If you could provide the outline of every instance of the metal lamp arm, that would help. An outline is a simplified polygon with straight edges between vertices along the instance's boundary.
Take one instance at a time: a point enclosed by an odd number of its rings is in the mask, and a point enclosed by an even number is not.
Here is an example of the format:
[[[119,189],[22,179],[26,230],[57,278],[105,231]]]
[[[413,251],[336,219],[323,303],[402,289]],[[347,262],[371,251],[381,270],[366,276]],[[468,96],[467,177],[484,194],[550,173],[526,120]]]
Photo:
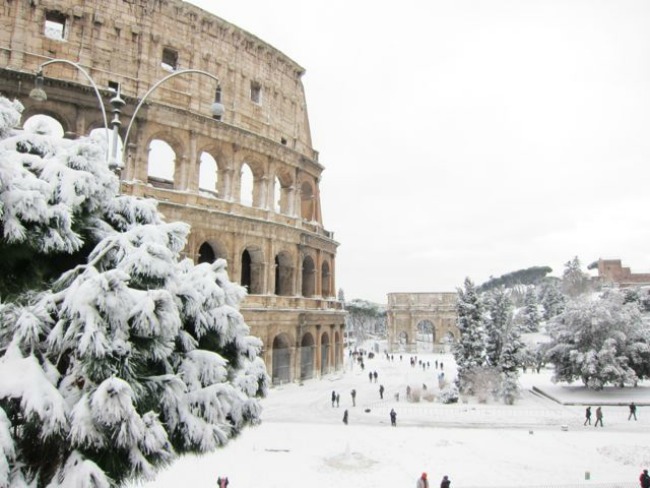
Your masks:
[[[132,126],[140,109],[150,94],[158,88],[161,84],[174,77],[184,74],[196,73],[206,75],[215,80],[219,85],[220,81],[216,76],[204,71],[196,69],[185,69],[170,74],[160,80],[156,83],[147,91],[138,104],[135,109],[128,124],[123,144],[124,149],[123,156],[128,152],[128,141]]]

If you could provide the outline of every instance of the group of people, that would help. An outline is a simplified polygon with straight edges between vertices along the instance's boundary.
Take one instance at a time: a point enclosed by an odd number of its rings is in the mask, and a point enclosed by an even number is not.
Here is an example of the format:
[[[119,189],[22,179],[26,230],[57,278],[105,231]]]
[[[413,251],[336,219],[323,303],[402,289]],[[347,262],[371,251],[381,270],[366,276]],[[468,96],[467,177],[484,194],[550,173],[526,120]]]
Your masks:
[[[427,473],[424,471],[417,481],[416,488],[430,488],[429,482],[428,480]],[[447,475],[444,475],[442,479],[440,484],[440,488],[450,488],[451,481]]]
[[[603,428],[603,414],[602,409],[600,406],[596,408],[596,420],[594,424],[595,427],[599,425]],[[634,418],[635,422],[638,419],[636,414],[637,408],[636,403],[632,402],[629,405],[629,410],[628,421]],[[591,417],[592,415],[591,410],[591,406],[587,406],[585,413],[585,420],[583,425],[591,425]]]

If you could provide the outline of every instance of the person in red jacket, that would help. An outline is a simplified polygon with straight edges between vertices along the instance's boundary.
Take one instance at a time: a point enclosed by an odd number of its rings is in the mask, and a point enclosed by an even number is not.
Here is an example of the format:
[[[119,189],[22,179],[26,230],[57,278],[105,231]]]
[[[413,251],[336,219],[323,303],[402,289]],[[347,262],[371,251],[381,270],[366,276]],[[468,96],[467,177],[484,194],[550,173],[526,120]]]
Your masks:
[[[650,488],[650,476],[647,469],[644,469],[639,478],[641,488]]]

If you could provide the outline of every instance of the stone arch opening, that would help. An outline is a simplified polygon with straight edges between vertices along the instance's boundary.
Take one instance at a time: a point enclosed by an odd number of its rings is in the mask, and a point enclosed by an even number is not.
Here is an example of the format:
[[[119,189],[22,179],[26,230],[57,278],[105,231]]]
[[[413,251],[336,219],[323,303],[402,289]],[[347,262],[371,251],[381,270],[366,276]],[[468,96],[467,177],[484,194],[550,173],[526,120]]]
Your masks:
[[[65,134],[65,130],[63,125],[60,120],[48,114],[39,113],[31,116],[26,119],[23,124],[23,129],[28,132],[44,135],[48,135],[54,137],[63,138]]]
[[[308,182],[303,182],[301,186],[301,215],[302,219],[309,221],[315,220],[314,211],[315,206],[314,197],[314,193],[312,185]]]
[[[214,250],[210,244],[206,242],[201,245],[199,249],[198,256],[198,263],[211,263],[213,262],[218,258]]]
[[[432,321],[427,319],[419,320],[416,326],[416,336],[418,351],[422,348],[428,351],[433,351],[433,347],[435,342],[435,327]]]
[[[321,268],[321,289],[323,297],[331,297],[332,295],[331,277],[330,268],[329,262],[323,261]]]
[[[204,196],[217,197],[218,195],[218,167],[217,162],[213,156],[207,152],[202,152],[200,156],[199,173],[199,190]]]
[[[163,140],[159,139],[153,139],[149,145],[149,152],[147,166],[147,172],[148,182],[157,187],[173,189],[174,185],[174,179],[176,163],[176,153],[170,144]]]
[[[292,257],[288,252],[282,251],[275,256],[275,286],[274,293],[279,296],[289,296],[293,295],[293,274],[294,270]]]
[[[303,380],[313,378],[314,368],[314,361],[315,343],[313,335],[308,332],[303,335],[301,342],[300,363],[300,379]]]
[[[291,382],[291,353],[289,337],[283,333],[274,338],[272,346],[272,380],[273,384],[281,384]]]
[[[313,259],[309,256],[305,256],[303,260],[302,267],[302,297],[310,297],[314,296],[315,292],[315,267]]]
[[[325,374],[329,371],[330,365],[329,359],[330,343],[330,339],[328,333],[324,332],[321,336],[321,368],[320,370],[321,374]]]
[[[240,284],[247,288],[249,294],[260,294],[264,291],[262,290],[263,278],[263,256],[261,250],[254,248],[247,248],[242,252],[241,259],[241,277]]]
[[[278,208],[276,211],[287,216],[293,214],[294,203],[292,201],[294,193],[294,188],[293,186],[294,182],[293,177],[289,171],[278,171],[275,177],[276,181],[275,193],[276,195],[275,201]]]
[[[254,176],[251,167],[247,163],[243,163],[241,168],[240,185],[240,202],[242,205],[251,206],[253,205],[254,183]]]

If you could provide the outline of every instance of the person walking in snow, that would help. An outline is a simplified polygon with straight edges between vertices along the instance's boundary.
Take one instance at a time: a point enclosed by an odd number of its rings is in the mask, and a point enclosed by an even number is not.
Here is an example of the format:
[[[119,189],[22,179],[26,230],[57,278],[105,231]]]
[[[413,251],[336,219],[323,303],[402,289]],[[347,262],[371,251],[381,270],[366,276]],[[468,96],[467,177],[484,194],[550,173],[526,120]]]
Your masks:
[[[375,370],[373,373],[374,382],[377,383],[378,378],[378,374]]]
[[[427,473],[423,472],[421,476],[419,477],[417,481],[416,488],[429,488],[429,483],[427,477]]]
[[[369,378],[370,384],[371,382],[372,384],[373,376],[372,372],[369,372]]]
[[[348,425],[348,411],[347,408],[344,412],[343,418],[342,420],[345,425]]]
[[[639,478],[640,486],[640,488],[650,488],[650,476],[647,469],[644,469]]]
[[[353,405],[353,407],[356,406],[356,390],[354,389],[351,390],[351,394]]]
[[[596,421],[594,425],[597,428],[599,421],[602,428],[603,426],[603,416],[601,407],[599,405],[596,410]]]
[[[449,479],[447,475],[444,475],[440,485],[440,488],[450,488],[451,481]]]
[[[217,484],[218,488],[225,488],[228,486],[229,482],[228,478],[226,477],[218,477]]]
[[[585,421],[583,425],[587,425],[587,424],[591,425],[591,408],[592,407],[588,406],[585,411]]]
[[[338,392],[336,395],[336,406],[338,409],[340,402],[340,395]]]
[[[384,387],[383,385],[380,385],[379,389],[380,399],[383,399]]]
[[[629,411],[628,422],[633,416],[635,421],[637,420],[636,413],[636,408],[637,408],[634,402],[631,402],[629,406]]]
[[[333,407],[335,406],[336,398],[336,393],[333,389],[331,396],[331,400],[332,406]]]
[[[394,426],[396,426],[396,419],[397,415],[394,409],[391,409],[390,414],[391,425]]]

